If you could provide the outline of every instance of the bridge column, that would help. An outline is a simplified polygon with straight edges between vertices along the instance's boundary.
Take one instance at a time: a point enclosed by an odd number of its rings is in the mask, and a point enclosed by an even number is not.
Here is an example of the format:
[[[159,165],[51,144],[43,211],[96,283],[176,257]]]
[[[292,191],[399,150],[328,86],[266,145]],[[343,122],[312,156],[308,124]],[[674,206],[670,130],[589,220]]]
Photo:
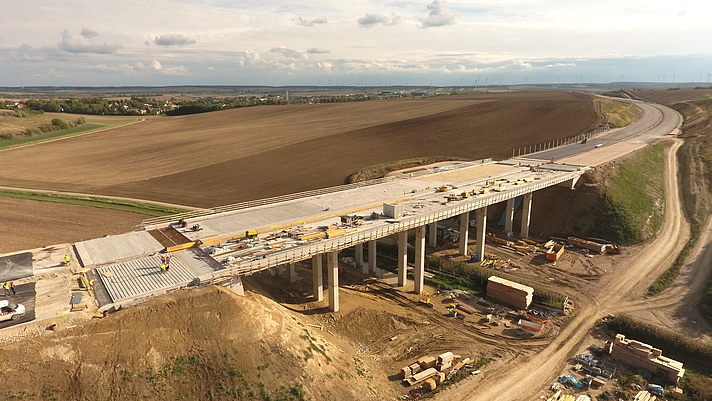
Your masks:
[[[361,269],[362,273],[367,274],[368,272],[365,267],[364,260],[363,255],[364,257],[364,248],[363,243],[362,243],[355,246],[355,264],[356,269]]]
[[[322,259],[322,254],[312,256],[313,292],[315,301],[323,301],[324,297],[323,292],[323,282]]]
[[[288,275],[290,284],[291,283],[295,283],[297,281],[296,266],[296,265],[293,261],[289,266],[289,275]]]
[[[338,251],[327,252],[327,268],[329,299],[329,309],[333,312],[339,311],[338,266]]]
[[[425,248],[425,230],[424,226],[415,227],[415,256],[414,279],[414,290],[417,294],[423,291],[424,283]]]
[[[476,238],[476,253],[480,260],[484,260],[485,245],[485,241],[487,218],[487,206],[476,210],[477,231]]]
[[[459,254],[464,256],[468,256],[468,249],[467,249],[469,237],[469,218],[470,212],[465,212],[460,215],[460,226],[459,249]]]
[[[278,267],[278,276],[281,277],[285,275],[285,266],[284,264],[280,264]]]
[[[515,210],[515,199],[517,198],[513,198],[508,200],[507,201],[505,213],[505,233],[513,233],[513,221]]]
[[[428,229],[428,245],[433,248],[437,247],[437,222],[433,222],[429,224]]]
[[[370,242],[369,240],[368,251],[368,271],[365,273],[371,272],[375,272],[377,255],[376,256],[377,250],[377,240],[371,240]]]
[[[405,286],[407,281],[407,261],[408,257],[407,248],[407,243],[408,231],[406,230],[398,233],[398,286],[401,287]]]
[[[530,219],[532,202],[532,198],[533,192],[525,193],[522,204],[522,216],[520,236],[523,238],[528,238],[529,233]]]

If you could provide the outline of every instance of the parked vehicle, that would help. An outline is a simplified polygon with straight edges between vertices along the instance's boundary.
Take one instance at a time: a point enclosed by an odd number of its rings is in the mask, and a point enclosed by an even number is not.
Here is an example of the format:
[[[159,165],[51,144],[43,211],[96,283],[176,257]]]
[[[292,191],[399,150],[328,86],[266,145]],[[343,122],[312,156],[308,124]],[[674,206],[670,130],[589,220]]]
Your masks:
[[[25,307],[21,304],[19,304],[9,300],[0,300],[0,321],[13,320],[17,320],[21,318],[25,313]]]

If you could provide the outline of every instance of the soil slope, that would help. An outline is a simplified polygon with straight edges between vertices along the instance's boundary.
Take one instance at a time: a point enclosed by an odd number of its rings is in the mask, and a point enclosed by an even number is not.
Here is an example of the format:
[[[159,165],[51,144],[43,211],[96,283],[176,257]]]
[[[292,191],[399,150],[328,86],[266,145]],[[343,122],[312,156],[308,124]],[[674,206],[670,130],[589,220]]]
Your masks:
[[[319,330],[305,324],[302,316],[290,312],[271,301],[256,295],[247,298],[239,297],[219,287],[210,287],[194,291],[186,291],[155,299],[145,304],[65,330],[0,348],[0,373],[13,379],[4,382],[3,396],[16,399],[95,400],[149,399],[153,400],[200,399],[239,400],[359,400],[374,399],[378,388],[378,399],[395,399],[383,372],[372,373],[373,367],[369,361],[358,359],[358,372],[354,365],[353,353],[325,340]]]
[[[356,103],[258,107],[170,118],[150,119],[139,124],[91,135],[7,151],[0,162],[0,184],[18,187],[50,189],[131,197],[206,207],[342,184],[348,175],[365,166],[404,159],[427,156],[449,156],[467,159],[511,157],[511,149],[570,136],[592,129],[598,121],[591,98],[581,93],[520,93],[446,97],[416,100],[372,101]],[[52,168],[37,168],[37,160],[52,161]]]

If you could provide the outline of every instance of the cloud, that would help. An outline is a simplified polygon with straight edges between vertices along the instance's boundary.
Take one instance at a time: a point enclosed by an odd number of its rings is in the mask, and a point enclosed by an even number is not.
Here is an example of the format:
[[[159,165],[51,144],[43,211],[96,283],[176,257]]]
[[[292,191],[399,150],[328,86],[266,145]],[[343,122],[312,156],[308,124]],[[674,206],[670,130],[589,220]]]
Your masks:
[[[396,25],[401,23],[401,17],[395,14],[396,13],[391,13],[391,17],[378,13],[370,14],[372,13],[368,13],[363,17],[357,18],[357,22],[360,27],[371,27],[377,25],[383,25],[387,26]]]
[[[82,28],[81,32],[80,33],[82,37],[89,39],[95,37],[99,35],[98,32],[92,29],[88,28]]]
[[[168,33],[154,39],[154,44],[162,46],[179,46],[188,45],[196,43],[195,39],[185,36],[181,34],[174,34]]]
[[[327,22],[327,18],[325,17],[321,17],[314,19],[310,20],[306,20],[301,17],[299,17],[295,19],[294,18],[295,24],[307,27],[312,27],[316,25],[326,24]]]
[[[422,28],[446,26],[454,24],[455,14],[450,11],[446,1],[434,0],[433,2],[427,5],[427,7],[430,11],[429,15],[425,18],[419,18]]]
[[[188,73],[188,69],[184,66],[168,67],[164,67],[158,60],[153,60],[150,66],[150,69],[159,72],[164,75],[184,75]]]
[[[331,53],[331,51],[327,49],[325,49],[314,47],[316,48],[311,48],[306,50],[306,53],[309,54],[327,54]]]
[[[317,63],[318,68],[320,71],[322,73],[330,75],[333,75],[333,64],[328,62],[323,62],[325,63]]]
[[[563,67],[574,67],[578,66],[574,63],[554,63],[556,64],[551,64],[545,65],[546,68]]]
[[[282,46],[280,47],[275,47],[269,50],[268,52],[281,54],[284,58],[299,59],[305,59],[309,56],[304,52],[299,50],[291,49]]]
[[[59,46],[60,49],[71,53],[85,53],[108,54],[114,53],[121,48],[121,45],[95,41],[92,39],[99,35],[95,31],[88,29],[83,29],[81,33],[70,29],[62,31],[62,40]]]

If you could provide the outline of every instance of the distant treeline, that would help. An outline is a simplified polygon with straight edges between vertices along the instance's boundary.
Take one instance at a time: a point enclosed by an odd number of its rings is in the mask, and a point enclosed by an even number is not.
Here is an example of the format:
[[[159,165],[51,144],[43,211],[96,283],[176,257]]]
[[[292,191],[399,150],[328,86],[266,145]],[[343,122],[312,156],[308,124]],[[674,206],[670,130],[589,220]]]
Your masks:
[[[161,110],[163,107],[162,103],[140,97],[132,97],[129,99],[111,100],[102,98],[82,98],[60,99],[30,99],[25,102],[25,105],[32,110],[41,110],[45,112],[61,112],[81,114],[102,115],[129,115],[156,114],[149,111],[154,110]]]
[[[134,96],[129,99],[83,98],[57,99],[29,99],[24,103],[29,109],[47,112],[60,112],[95,115],[158,115],[162,114],[173,116],[202,113],[221,110],[262,105],[268,105],[335,103],[369,100],[373,98],[365,94],[333,95],[320,95],[296,96],[290,95],[288,101],[286,95],[278,94],[271,94],[267,95],[252,95],[223,98],[209,97],[181,100],[173,98],[169,100],[158,100]]]

